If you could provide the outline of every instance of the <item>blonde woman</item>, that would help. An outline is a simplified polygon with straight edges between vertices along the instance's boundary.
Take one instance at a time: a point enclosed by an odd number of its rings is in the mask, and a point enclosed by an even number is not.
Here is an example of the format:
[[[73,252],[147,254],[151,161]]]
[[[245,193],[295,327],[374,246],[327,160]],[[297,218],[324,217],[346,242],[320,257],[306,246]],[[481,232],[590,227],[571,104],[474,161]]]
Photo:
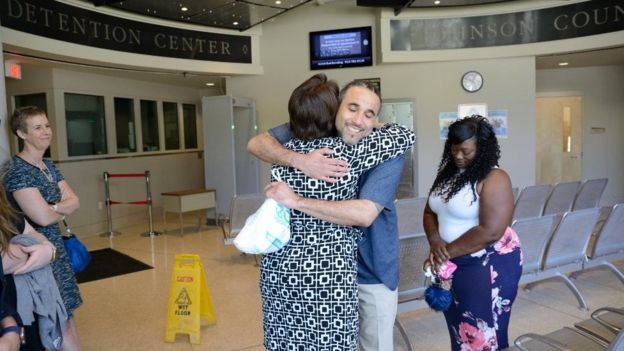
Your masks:
[[[55,246],[57,253],[57,259],[52,262],[52,267],[69,319],[63,331],[63,340],[62,350],[82,350],[73,317],[73,312],[82,304],[82,300],[73,270],[64,247],[58,222],[79,208],[79,199],[64,178],[51,161],[43,159],[44,153],[51,143],[52,133],[48,119],[44,111],[37,107],[29,106],[17,109],[11,117],[11,128],[14,134],[23,141],[24,149],[13,158],[7,170],[4,181],[9,201],[25,215],[36,231],[40,232]]]

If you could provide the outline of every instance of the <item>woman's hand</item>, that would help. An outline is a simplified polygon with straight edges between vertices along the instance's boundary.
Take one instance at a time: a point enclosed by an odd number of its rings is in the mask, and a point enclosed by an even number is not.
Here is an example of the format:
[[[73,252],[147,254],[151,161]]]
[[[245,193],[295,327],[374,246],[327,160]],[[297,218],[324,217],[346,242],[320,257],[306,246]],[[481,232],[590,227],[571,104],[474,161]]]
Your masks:
[[[22,246],[21,249],[28,257],[25,263],[14,271],[13,274],[22,274],[28,272],[34,271],[41,268],[50,263],[53,257],[55,249],[52,243],[47,240],[46,242],[29,246]]]
[[[267,197],[274,200],[290,209],[295,208],[299,197],[285,182],[277,181],[279,182],[272,182],[266,186],[264,190]]]
[[[448,261],[451,257],[446,247],[446,243],[441,240],[436,240],[431,242],[430,243],[430,252],[428,260],[430,261],[433,267],[433,270],[437,272],[439,268],[444,262]]]

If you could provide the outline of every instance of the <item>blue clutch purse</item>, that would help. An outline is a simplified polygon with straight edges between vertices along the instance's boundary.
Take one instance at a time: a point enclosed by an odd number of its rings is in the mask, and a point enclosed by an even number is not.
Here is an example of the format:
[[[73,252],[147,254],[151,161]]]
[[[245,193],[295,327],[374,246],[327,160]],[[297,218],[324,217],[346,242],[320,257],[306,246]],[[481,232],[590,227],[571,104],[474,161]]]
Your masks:
[[[62,235],[64,246],[70,260],[73,271],[76,273],[82,272],[87,267],[91,260],[91,255],[85,246],[76,236],[71,230],[69,226],[65,220],[63,220],[64,225],[68,235]]]
[[[426,269],[425,275],[431,279],[431,285],[425,290],[425,300],[431,309],[442,312],[448,310],[453,302],[454,298],[451,289],[452,280],[451,280],[453,272],[455,271],[457,267],[454,263],[448,261],[442,265],[439,272],[434,273],[429,265]]]
[[[438,311],[447,311],[450,307],[453,301],[453,297],[451,291],[441,287],[439,283],[434,283],[428,287],[425,292],[425,299],[427,303],[433,310]]]

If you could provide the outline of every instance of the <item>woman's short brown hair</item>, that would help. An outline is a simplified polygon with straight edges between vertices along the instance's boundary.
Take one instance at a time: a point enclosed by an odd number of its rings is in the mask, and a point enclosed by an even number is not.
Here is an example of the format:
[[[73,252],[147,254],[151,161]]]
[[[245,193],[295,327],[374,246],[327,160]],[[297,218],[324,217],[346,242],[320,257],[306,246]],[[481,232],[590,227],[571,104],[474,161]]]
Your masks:
[[[328,80],[324,74],[316,74],[305,81],[295,89],[291,95],[288,106],[290,121],[290,129],[294,137],[300,139],[308,141],[324,137],[336,136],[335,119],[339,104],[338,96],[339,92],[339,88],[336,82],[332,80]]]
[[[17,131],[19,130],[27,134],[27,120],[32,117],[39,115],[46,116],[46,112],[42,108],[35,106],[25,106],[16,109],[13,113],[10,118],[10,125],[13,133],[17,136]]]

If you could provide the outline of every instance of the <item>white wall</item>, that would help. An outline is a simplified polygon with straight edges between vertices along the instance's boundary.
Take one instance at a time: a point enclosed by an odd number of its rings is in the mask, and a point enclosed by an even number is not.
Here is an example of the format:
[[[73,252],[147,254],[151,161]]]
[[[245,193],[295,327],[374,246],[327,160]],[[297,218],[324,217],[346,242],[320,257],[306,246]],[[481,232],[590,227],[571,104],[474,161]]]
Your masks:
[[[602,199],[602,205],[609,205],[620,202],[624,202],[624,160],[624,140],[623,136],[624,128],[624,66],[604,66],[600,67],[571,68],[543,70],[538,69],[536,83],[538,95],[557,96],[578,95],[582,96],[582,117],[583,121],[582,140],[582,178],[586,179],[607,177],[609,181]],[[591,134],[591,127],[605,128],[605,134]]]
[[[88,157],[70,158],[66,157],[65,135],[64,92],[104,95],[107,101],[115,97],[123,97],[189,103],[196,104],[198,116],[201,116],[201,95],[211,94],[209,90],[200,90],[187,87],[170,85],[148,81],[124,78],[121,73],[104,71],[100,74],[76,69],[46,68],[33,65],[23,65],[23,79],[19,81],[7,81],[7,94],[10,98],[14,95],[42,92],[47,92],[49,118],[53,122],[54,136],[52,151],[52,159],[58,161],[57,165],[81,200],[81,207],[70,219],[75,230],[81,235],[92,235],[103,231],[107,228],[105,209],[99,209],[99,203],[104,201],[103,172],[116,173],[141,173],[148,170],[152,173],[151,188],[154,205],[154,217],[160,220],[161,192],[199,188],[203,188],[202,125],[200,117],[197,122],[198,138],[198,148],[194,150],[167,153],[125,154],[115,155],[115,143],[108,142],[109,155]],[[141,178],[116,178],[111,181],[111,199],[124,202],[146,200],[145,181]],[[147,230],[147,211],[145,206],[113,205],[113,220],[115,228],[134,223],[144,223]],[[114,132],[114,111],[111,103],[106,105],[107,133]],[[8,106],[13,110],[13,101]],[[14,138],[11,134],[11,142],[14,143]]]
[[[457,105],[461,103],[486,102],[491,109],[508,109],[510,139],[501,140],[502,156],[501,166],[510,173],[515,186],[533,185],[535,170],[535,68],[534,57],[525,57],[486,60],[392,64],[377,64],[371,67],[327,70],[325,74],[343,84],[355,78],[380,78],[383,98],[409,98],[415,100],[418,156],[417,170],[419,182],[417,190],[419,195],[425,195],[433,180],[442,151],[443,144],[438,135],[438,112],[457,111]],[[299,7],[280,17],[273,23],[264,24],[261,41],[264,75],[249,77],[233,77],[228,80],[228,95],[254,97],[257,105],[259,130],[263,131],[287,120],[287,101],[292,90],[305,79],[315,73],[309,70],[308,32],[312,31],[372,25],[375,33],[377,22],[376,10],[362,7],[356,7],[350,2],[333,2],[322,6],[310,4]],[[464,92],[459,83],[461,75],[472,68],[483,73],[485,84],[481,91],[471,94]],[[261,170],[263,184],[269,181],[268,164],[263,164]]]
[[[153,202],[153,212],[154,220],[161,220],[162,193],[181,190],[203,188],[203,159],[199,157],[197,153],[174,154],[72,162],[64,162],[56,165],[80,198],[81,206],[77,212],[68,218],[78,234],[91,235],[106,231],[106,208],[99,209],[99,202],[104,202],[104,191],[103,172],[116,173],[142,173],[148,169],[151,174],[151,190]],[[110,194],[111,200],[125,202],[146,200],[146,187],[144,178],[110,178]],[[148,226],[147,208],[143,206],[125,205],[112,205],[113,229],[118,229],[129,224],[144,223],[147,232]],[[155,230],[162,231],[160,227],[156,225]],[[176,216],[170,212],[168,216]],[[176,221],[170,217],[169,221]]]

